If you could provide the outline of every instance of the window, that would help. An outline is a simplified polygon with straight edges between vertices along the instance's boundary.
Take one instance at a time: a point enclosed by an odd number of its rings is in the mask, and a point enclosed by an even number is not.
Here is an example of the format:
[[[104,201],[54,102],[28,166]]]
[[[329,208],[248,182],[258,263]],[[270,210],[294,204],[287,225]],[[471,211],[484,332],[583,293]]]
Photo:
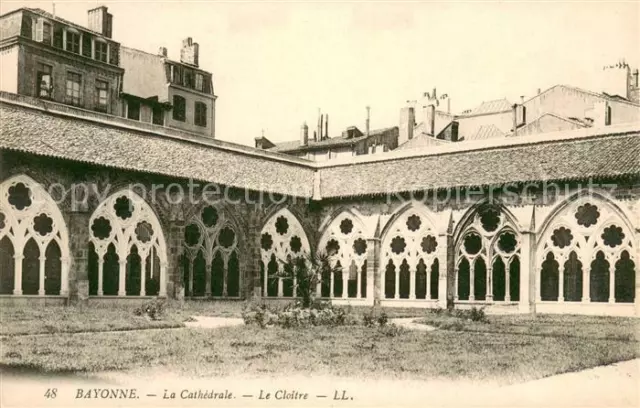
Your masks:
[[[197,73],[195,76],[195,89],[199,91],[204,92],[204,76],[201,74]]]
[[[66,102],[70,104],[76,105],[80,105],[81,98],[80,97],[81,75],[71,72],[67,72],[66,89]]]
[[[127,117],[128,119],[139,120],[140,120],[140,103],[136,101],[128,101]]]
[[[173,119],[175,120],[184,122],[186,119],[186,99],[180,96],[176,95],[173,98]]]
[[[163,112],[161,108],[156,106],[157,107],[153,107],[152,112],[152,123],[158,125],[164,125],[163,114]]]
[[[51,98],[53,89],[52,80],[52,68],[51,66],[39,63],[37,67],[37,85],[36,96],[43,98]]]
[[[51,24],[44,22],[43,23],[43,38],[42,42],[49,44],[51,44],[52,36],[52,28]]]
[[[95,53],[94,58],[99,61],[106,62],[107,62],[107,52],[108,46],[107,42],[95,41]]]
[[[182,84],[182,71],[181,67],[172,65],[171,68],[171,74],[172,72],[171,81],[174,83]]]
[[[193,88],[194,86],[194,75],[193,71],[189,70],[184,70],[184,76],[182,85],[186,87]]]
[[[107,112],[108,108],[108,83],[104,81],[96,81],[95,109],[100,111]]]
[[[207,127],[207,105],[201,102],[196,102],[195,105],[194,123],[199,126]]]
[[[66,36],[66,50],[74,53],[79,54],[80,52],[80,34],[69,31],[67,31]]]

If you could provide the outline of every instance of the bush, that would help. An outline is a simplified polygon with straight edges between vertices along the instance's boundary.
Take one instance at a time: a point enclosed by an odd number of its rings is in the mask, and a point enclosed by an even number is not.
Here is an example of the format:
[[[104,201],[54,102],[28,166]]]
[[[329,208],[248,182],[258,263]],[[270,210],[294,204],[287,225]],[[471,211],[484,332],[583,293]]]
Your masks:
[[[144,303],[140,306],[133,310],[136,316],[144,316],[153,320],[161,320],[164,313],[166,304],[164,300],[157,299],[153,299]]]
[[[388,322],[388,315],[383,310],[378,318],[378,324],[381,326],[385,326]]]
[[[386,325],[381,325],[378,330],[382,334],[388,337],[396,337],[406,332],[406,329],[397,325],[393,323]]]
[[[469,313],[469,317],[471,321],[478,322],[486,322],[487,318],[483,307],[479,309],[473,306]]]
[[[358,323],[357,318],[352,314],[350,310],[331,306],[328,302],[314,302],[311,308],[303,308],[301,302],[296,301],[279,310],[275,308],[270,308],[265,304],[252,304],[247,307],[242,314],[245,324],[249,325],[254,324],[258,325],[263,328],[271,326],[278,326],[284,328],[290,328],[314,326],[336,326],[353,325]]]

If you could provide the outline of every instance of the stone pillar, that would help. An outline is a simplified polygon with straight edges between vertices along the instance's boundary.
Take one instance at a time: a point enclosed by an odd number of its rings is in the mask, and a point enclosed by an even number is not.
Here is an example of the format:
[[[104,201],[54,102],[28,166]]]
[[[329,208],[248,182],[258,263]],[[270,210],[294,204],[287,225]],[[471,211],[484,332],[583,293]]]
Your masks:
[[[615,303],[615,265],[616,261],[617,260],[613,259],[609,262],[609,297],[608,302],[611,303]]]
[[[147,258],[143,259],[141,258],[140,282],[141,286],[140,291],[140,296],[146,296],[146,272]],[[147,257],[151,257],[152,259],[152,252],[151,250]],[[151,267],[152,265],[153,260],[149,260]]]
[[[558,302],[564,302],[564,265],[566,261],[564,258],[559,264],[559,283],[558,298]]]
[[[183,275],[183,266],[181,262],[181,257],[183,253],[184,229],[184,223],[180,220],[175,219],[168,222],[168,234],[164,234],[167,240],[167,262],[165,266],[165,281],[164,288],[161,281],[160,284],[159,295],[162,296],[161,293],[165,292],[165,296],[172,297],[179,300],[183,300],[185,296],[185,291]]]
[[[89,221],[90,214],[87,208],[83,206],[80,210],[69,214],[68,223],[70,254],[70,265],[68,277],[69,287],[69,296],[71,302],[87,303],[89,294],[88,264],[90,229]],[[102,290],[101,286],[98,290]]]
[[[520,278],[520,290],[519,311],[522,313],[535,313],[535,301],[539,296],[538,288],[536,284],[537,278],[535,245],[535,234],[531,231],[521,231],[521,255]]]
[[[474,301],[475,299],[475,257],[472,261],[471,259],[469,263],[470,264],[469,271],[469,301]]]
[[[439,236],[437,252],[438,266],[438,297],[437,306],[441,308],[446,308],[450,294],[452,295],[450,299],[453,300],[453,293],[450,293],[449,288],[454,286],[455,282],[449,283],[450,277],[454,277],[454,271],[449,272],[449,265],[453,263],[449,261],[449,245],[450,237],[446,233]],[[431,266],[427,266],[427,271],[428,281],[431,282]],[[430,298],[430,286],[427,297]]]
[[[22,270],[24,255],[19,254],[17,250],[14,256],[14,284],[13,295],[22,295]]]
[[[39,284],[38,295],[40,296],[44,296],[45,294],[45,264],[46,258],[44,253],[43,251],[40,255],[39,260]]]
[[[443,297],[445,300],[447,308],[453,308],[455,303],[458,299],[458,277],[456,272],[453,236],[449,234],[442,236],[446,237],[446,249],[445,247],[446,255],[443,265],[445,271],[444,275],[446,280],[446,292],[441,294],[439,292],[439,297]],[[442,279],[442,272],[440,275],[440,279]],[[442,287],[442,282],[440,282],[440,287]]]
[[[207,298],[211,298],[212,296],[212,271],[211,267],[212,265],[212,261],[208,260],[206,260],[206,264],[205,285],[205,297]]]
[[[382,298],[383,298],[382,287],[381,283],[382,283],[380,263],[380,247],[381,243],[379,238],[372,238],[367,240],[367,298],[372,300],[374,305],[379,306]]]
[[[124,259],[120,258],[119,261],[119,281],[118,296],[122,296],[122,297],[126,296],[126,270],[127,260],[125,257]]]
[[[591,270],[590,264],[587,263],[586,265],[583,265],[582,272],[582,278],[583,276],[582,285],[582,297],[581,299],[582,303],[590,303],[590,268]]]
[[[489,302],[493,301],[493,289],[492,285],[493,279],[492,273],[493,275],[493,264],[491,260],[487,260],[486,271],[486,284],[485,299],[488,303]],[[505,266],[505,274],[507,271],[507,266]]]
[[[415,283],[416,273],[416,269],[413,265],[410,268],[410,286],[409,299],[411,300],[415,300],[416,298],[416,294],[415,296],[416,290]],[[427,279],[428,283],[429,279]]]

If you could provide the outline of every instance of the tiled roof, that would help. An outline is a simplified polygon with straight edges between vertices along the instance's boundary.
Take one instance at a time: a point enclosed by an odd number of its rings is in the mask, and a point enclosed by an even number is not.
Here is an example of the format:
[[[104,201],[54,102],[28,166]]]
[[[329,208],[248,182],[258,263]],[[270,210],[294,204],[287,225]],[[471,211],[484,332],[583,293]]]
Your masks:
[[[323,198],[385,194],[406,191],[423,191],[448,188],[490,186],[541,181],[584,180],[590,178],[625,176],[640,177],[640,128],[636,125],[635,132],[630,134],[547,141],[536,143],[506,145],[502,147],[434,154],[409,157],[392,157],[383,161],[372,161],[364,163],[335,165],[328,163],[320,170],[320,189]],[[474,142],[454,143],[461,148]],[[518,138],[499,139],[513,141]]]
[[[369,136],[365,135],[357,137],[347,138],[342,136],[331,138],[316,142],[317,141],[310,140],[306,146],[301,146],[299,140],[275,143],[275,147],[268,149],[269,151],[278,152],[308,151],[334,147],[348,146],[355,144],[360,141],[388,132],[393,131],[397,128],[394,127],[390,127],[375,130],[371,130]]]
[[[42,110],[0,102],[0,148],[65,159],[116,168],[186,178],[246,189],[292,195],[302,197],[312,197],[314,170],[303,160],[227,143],[188,136],[182,138],[162,136],[145,130],[129,129],[77,117],[48,113]]]
[[[474,134],[469,137],[465,137],[465,140],[483,140],[500,137],[504,137],[506,135],[492,123],[487,125],[481,125],[478,129]]]
[[[502,112],[510,110],[512,105],[509,101],[503,98],[498,100],[486,101],[474,109],[469,113],[464,116],[471,116],[475,115],[488,114]]]
[[[0,149],[23,152],[109,167],[215,183],[253,190],[324,199],[383,194],[408,191],[481,186],[541,181],[584,180],[590,178],[614,178],[618,176],[631,176],[640,179],[640,123],[574,130],[539,135],[450,143],[422,151],[414,149],[396,150],[386,153],[318,163],[244,146],[167,131],[136,127],[137,121],[107,121],[102,117],[79,116],[82,110],[71,108],[64,112],[54,110],[55,104],[49,103],[38,106],[21,101],[30,99],[16,96],[12,99],[0,93]]]
[[[437,139],[425,133],[420,133],[408,141],[399,146],[398,146],[397,150],[402,149],[416,149],[444,145],[452,143],[451,142],[444,140]]]

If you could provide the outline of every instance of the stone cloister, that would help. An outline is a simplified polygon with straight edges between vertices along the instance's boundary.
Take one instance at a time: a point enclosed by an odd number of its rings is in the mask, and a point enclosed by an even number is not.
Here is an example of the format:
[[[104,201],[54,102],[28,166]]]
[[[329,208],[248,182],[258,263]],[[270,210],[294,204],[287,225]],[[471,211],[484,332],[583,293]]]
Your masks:
[[[527,312],[639,315],[640,278],[640,157],[623,176],[612,168],[607,175],[522,175],[521,182],[503,182],[499,173],[486,176],[497,181],[476,184],[471,173],[459,185],[444,186],[419,180],[429,170],[408,160],[437,160],[437,155],[392,156],[386,163],[374,158],[350,165],[309,164],[310,172],[298,170],[275,179],[267,170],[246,169],[242,181],[247,185],[254,178],[268,180],[262,189],[258,184],[241,186],[224,171],[234,171],[237,162],[220,160],[206,162],[214,167],[209,171],[220,180],[213,194],[201,186],[192,189],[193,178],[147,167],[146,172],[74,158],[69,151],[43,155],[10,145],[6,138],[0,151],[0,302],[118,302],[159,296],[178,299],[264,300],[270,303],[296,298],[296,282],[278,277],[284,260],[321,251],[329,254],[337,272],[323,277],[315,292],[337,304],[439,308],[485,306],[491,309]],[[546,142],[554,150],[585,149],[595,155],[614,149],[614,155],[640,151],[637,128],[632,135],[562,138]],[[450,173],[436,177],[435,182],[458,176],[459,166],[486,166],[482,151],[445,151]],[[229,156],[254,155],[255,165],[281,166],[279,160],[307,171],[306,164],[264,153],[230,151]],[[309,175],[310,191],[286,195],[287,186],[281,187],[295,178]],[[524,157],[549,154],[538,150],[539,144],[498,147],[486,154],[494,158],[502,149],[523,149]],[[416,182],[412,185],[384,189],[379,179]],[[397,163],[404,160],[404,170],[415,169],[415,174],[398,172]],[[204,154],[219,148],[203,146],[191,150]],[[551,162],[576,156],[548,157]]]

